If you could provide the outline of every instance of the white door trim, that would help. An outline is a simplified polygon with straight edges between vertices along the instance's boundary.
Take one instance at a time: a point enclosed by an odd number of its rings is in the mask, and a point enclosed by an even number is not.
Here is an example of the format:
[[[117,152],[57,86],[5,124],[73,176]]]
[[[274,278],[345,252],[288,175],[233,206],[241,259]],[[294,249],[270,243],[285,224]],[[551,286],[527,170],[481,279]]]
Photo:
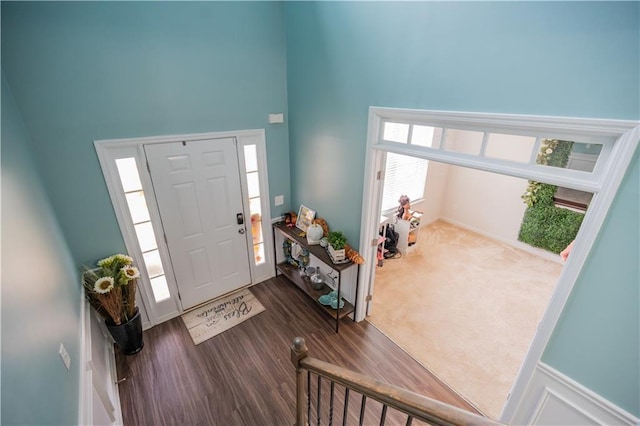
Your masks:
[[[356,321],[364,320],[366,312],[366,298],[375,274],[375,249],[370,242],[377,236],[383,180],[376,180],[381,161],[388,152],[410,155],[441,162],[540,181],[595,193],[577,237],[577,243],[565,266],[512,388],[510,397],[503,409],[500,420],[506,423],[510,422],[549,340],[589,252],[601,228],[640,139],[640,122],[632,121],[573,118],[416,110],[370,107],[369,114],[361,223],[360,249],[368,267],[360,268],[358,303],[356,307]],[[529,164],[515,165],[511,163],[451,152],[441,149],[381,142],[380,137],[381,124],[385,120],[439,127],[544,137],[603,144],[600,160],[591,174]]]
[[[100,140],[93,141],[103,173],[109,194],[128,253],[136,259],[143,259],[137,240],[115,162],[116,158],[135,157],[140,177],[146,196],[147,205],[153,224],[160,224],[160,215],[153,195],[153,188],[150,175],[145,165],[146,161],[143,145],[150,144],[208,139],[235,138],[237,142],[243,199],[247,194],[244,160],[244,146],[255,144],[259,163],[263,238],[265,251],[265,263],[257,266],[250,261],[252,285],[274,276],[273,263],[273,244],[272,239],[266,151],[266,139],[264,129],[246,130],[132,138]],[[167,246],[160,228],[153,225],[157,243],[163,263],[171,296],[168,300],[155,303],[148,275],[141,267],[141,279],[139,285],[141,302],[140,307],[149,318],[149,326],[153,326],[180,315],[183,311],[178,295]],[[248,202],[244,205],[244,213],[246,218],[250,217]],[[248,248],[253,246],[250,233],[246,233]]]

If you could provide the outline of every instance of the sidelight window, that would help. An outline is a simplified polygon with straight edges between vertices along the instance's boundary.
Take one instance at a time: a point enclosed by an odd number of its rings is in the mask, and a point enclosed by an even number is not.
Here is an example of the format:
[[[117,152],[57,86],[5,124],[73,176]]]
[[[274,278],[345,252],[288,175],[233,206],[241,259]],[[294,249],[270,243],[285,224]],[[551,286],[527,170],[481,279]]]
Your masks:
[[[260,176],[258,168],[258,163],[256,145],[245,145],[244,149],[245,167],[247,184],[250,215],[251,232],[253,245],[253,253],[255,266],[265,263],[264,240],[262,230],[262,216],[260,186]]]
[[[115,159],[118,172],[127,203],[131,220],[134,226],[138,244],[144,259],[138,259],[138,263],[143,263],[150,281],[155,301],[158,302],[171,298],[151,220],[139,174],[135,157]]]

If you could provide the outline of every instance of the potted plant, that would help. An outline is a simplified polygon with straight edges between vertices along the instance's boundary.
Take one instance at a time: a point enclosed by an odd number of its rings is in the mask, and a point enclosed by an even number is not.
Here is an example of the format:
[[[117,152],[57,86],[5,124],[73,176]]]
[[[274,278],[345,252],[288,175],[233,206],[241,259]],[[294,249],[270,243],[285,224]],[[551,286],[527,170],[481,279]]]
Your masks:
[[[328,243],[328,251],[331,258],[334,263],[340,262],[345,260],[345,247],[347,239],[345,235],[340,231],[330,231],[327,237]]]
[[[104,317],[107,328],[122,351],[126,355],[131,355],[140,351],[143,346],[141,317],[135,301],[137,281],[140,275],[139,271],[133,264],[133,259],[129,256],[121,254],[116,254],[109,257],[99,260],[96,269],[86,269],[83,274],[83,283],[85,290],[85,294],[91,305],[96,311]]]

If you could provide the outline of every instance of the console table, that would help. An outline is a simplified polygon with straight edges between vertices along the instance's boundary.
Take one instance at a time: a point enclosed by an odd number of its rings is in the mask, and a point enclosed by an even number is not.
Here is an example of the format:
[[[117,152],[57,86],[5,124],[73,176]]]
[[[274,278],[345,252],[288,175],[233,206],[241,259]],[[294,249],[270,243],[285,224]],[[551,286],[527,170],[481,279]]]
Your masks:
[[[288,227],[282,222],[273,225],[276,274],[280,273],[316,302],[322,311],[335,321],[335,332],[339,332],[340,320],[355,311],[354,306],[357,302],[358,270],[358,265],[351,262],[340,264],[333,264],[325,248],[318,245],[309,245],[304,237],[300,237],[301,230],[294,227]],[[315,266],[320,268],[321,276],[333,278],[334,284],[333,288],[325,282],[321,290],[315,290],[310,281],[301,276],[297,267],[289,263],[285,257],[283,250],[283,244],[285,240],[291,240],[306,249],[309,253],[309,266]],[[337,291],[344,301],[344,307],[335,310],[330,306],[323,305],[318,301],[319,297],[328,293],[333,290]]]

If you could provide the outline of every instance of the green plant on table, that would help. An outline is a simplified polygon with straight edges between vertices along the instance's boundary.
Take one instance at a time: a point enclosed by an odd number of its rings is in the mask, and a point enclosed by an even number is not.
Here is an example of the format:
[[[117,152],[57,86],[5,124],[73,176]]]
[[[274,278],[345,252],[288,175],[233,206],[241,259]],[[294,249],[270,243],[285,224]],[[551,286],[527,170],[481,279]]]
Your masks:
[[[328,239],[328,243],[332,246],[334,250],[341,250],[345,247],[347,239],[345,235],[340,231],[330,231],[327,238]]]

